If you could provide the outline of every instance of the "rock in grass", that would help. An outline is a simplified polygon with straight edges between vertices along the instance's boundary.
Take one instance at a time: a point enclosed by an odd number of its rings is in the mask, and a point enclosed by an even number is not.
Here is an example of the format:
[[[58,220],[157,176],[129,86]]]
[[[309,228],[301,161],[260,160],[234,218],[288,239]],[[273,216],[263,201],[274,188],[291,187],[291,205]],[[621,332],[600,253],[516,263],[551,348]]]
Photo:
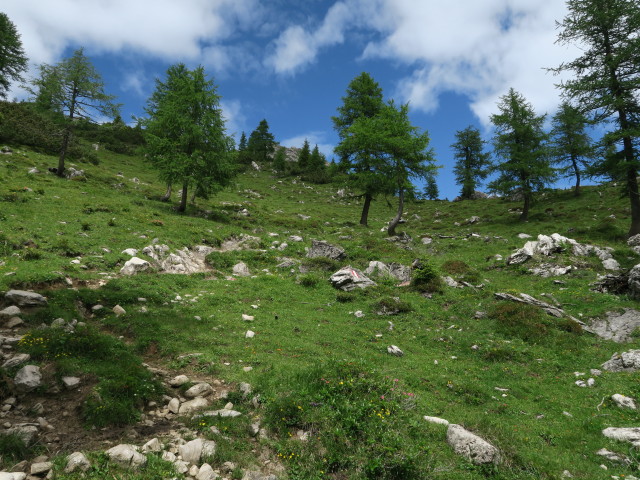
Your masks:
[[[32,464],[30,468],[30,472],[32,476],[43,477],[52,469],[53,465],[51,462],[38,462]]]
[[[233,275],[239,276],[242,277],[247,277],[251,275],[250,271],[247,265],[243,262],[239,262],[238,264],[234,265],[232,271]]]
[[[15,388],[20,392],[25,393],[33,391],[41,385],[42,376],[39,367],[34,365],[26,365],[19,370],[14,379]]]
[[[47,299],[43,296],[37,293],[29,291],[17,290],[9,290],[5,295],[5,299],[10,302],[20,307],[29,307],[44,306],[48,304]]]
[[[116,316],[126,315],[126,310],[122,307],[120,305],[116,305],[112,310]]]
[[[377,284],[364,275],[363,272],[350,266],[346,266],[335,273],[329,278],[333,286],[344,291],[351,291],[360,288],[366,288]]]
[[[209,403],[204,397],[198,397],[193,400],[185,402],[180,404],[178,414],[183,415],[190,414],[200,409],[207,407]]]
[[[626,408],[636,410],[636,405],[635,401],[632,397],[628,397],[620,394],[615,394],[611,397],[618,407],[622,408]]]
[[[438,424],[447,426],[451,423],[447,420],[442,418],[429,416],[424,416],[423,419],[430,423]]]
[[[146,464],[147,460],[146,456],[138,452],[138,446],[127,444],[120,444],[106,451],[106,455],[113,461],[121,465],[122,466],[137,469]]]
[[[72,473],[79,470],[84,472],[88,470],[91,466],[90,462],[84,454],[80,452],[75,452],[67,456],[67,463],[65,469],[65,473]]]
[[[632,427],[622,428],[614,427],[610,427],[603,430],[602,432],[605,437],[615,440],[623,442],[627,442],[631,443],[634,447],[640,447],[640,427]]]
[[[0,480],[25,480],[27,476],[27,474],[26,473],[18,472],[0,472]]]
[[[602,448],[595,453],[595,454],[603,457],[612,462],[630,464],[631,462],[626,456],[610,451],[604,448]]]
[[[622,314],[614,311],[606,313],[606,318],[594,320],[589,327],[589,331],[605,339],[612,340],[619,343],[631,341],[633,332],[640,327],[640,311],[632,309],[625,308]]]
[[[404,352],[398,347],[394,345],[391,345],[387,347],[387,352],[392,355],[400,357],[404,355]]]
[[[214,392],[212,386],[208,383],[203,382],[192,386],[184,394],[186,398],[204,397],[209,395]]]
[[[456,424],[449,424],[447,432],[447,441],[457,454],[463,456],[476,465],[489,464],[497,464],[500,462],[498,449],[480,437],[468,431],[461,426]]]
[[[179,446],[179,452],[183,461],[193,464],[198,464],[201,458],[207,456],[214,456],[216,449],[216,442],[205,440],[199,438]]]
[[[200,468],[197,475],[195,476],[196,480],[214,480],[220,477],[216,474],[212,467],[209,464],[205,463]]]
[[[149,262],[145,260],[134,256],[126,262],[120,271],[121,274],[130,276],[135,275],[140,272],[148,270],[151,266]]]
[[[185,375],[178,375],[169,381],[169,384],[173,387],[179,387],[189,382],[189,378]]]
[[[345,250],[340,247],[332,245],[325,241],[312,240],[312,245],[307,254],[307,258],[316,258],[320,257],[327,258],[335,260],[342,260],[345,256]]]
[[[15,316],[17,316],[21,314],[21,312],[20,308],[14,305],[13,305],[1,310],[0,311],[0,319],[11,318]]]
[[[640,348],[635,350],[630,350],[621,354],[616,353],[606,362],[602,366],[603,369],[611,372],[632,372],[640,370]]]

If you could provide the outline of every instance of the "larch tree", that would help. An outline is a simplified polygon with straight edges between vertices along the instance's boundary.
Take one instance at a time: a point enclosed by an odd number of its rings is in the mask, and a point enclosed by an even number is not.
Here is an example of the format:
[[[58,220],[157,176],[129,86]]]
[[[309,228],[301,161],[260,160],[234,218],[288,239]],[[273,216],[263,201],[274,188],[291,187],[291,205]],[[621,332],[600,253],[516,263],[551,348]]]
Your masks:
[[[578,46],[582,52],[580,56],[551,70],[557,73],[568,71],[573,75],[559,84],[564,96],[571,101],[583,112],[593,114],[595,120],[612,122],[616,126],[607,136],[607,141],[613,145],[618,145],[619,154],[608,157],[604,166],[611,176],[624,178],[625,192],[630,201],[631,221],[629,236],[640,233],[640,195],[637,177],[638,173],[638,139],[640,135],[640,34],[640,3],[636,0],[567,0],[568,13],[565,18],[557,24],[559,31],[558,44]]]
[[[178,211],[183,212],[186,208],[189,188],[193,188],[196,194],[205,198],[211,193],[229,184],[235,172],[231,163],[232,153],[235,147],[233,139],[226,134],[225,123],[220,105],[220,99],[213,81],[208,79],[202,66],[190,71],[184,64],[177,64],[168,68],[166,80],[156,80],[156,89],[148,101],[146,109],[148,117],[144,122],[147,153],[158,170],[162,179],[170,185],[176,183],[182,185],[182,193]]]
[[[274,152],[276,143],[273,135],[269,130],[268,120],[264,119],[260,121],[258,126],[250,135],[247,144],[246,152],[248,153],[247,157],[249,161],[266,162],[271,160],[271,156]]]
[[[5,13],[0,12],[0,98],[6,98],[9,89],[12,81],[18,81],[22,80],[22,73],[27,69],[27,58],[24,52],[20,36],[15,26]]]
[[[481,138],[480,131],[474,127],[470,126],[463,130],[457,131],[455,135],[457,141],[450,146],[454,151],[454,157],[456,161],[454,168],[456,183],[462,187],[460,197],[463,199],[471,199],[481,181],[487,178],[489,172],[490,162],[490,154],[484,151],[485,141]]]
[[[276,151],[274,155],[273,163],[272,165],[275,170],[280,174],[284,173],[286,169],[286,149],[283,147],[279,147]]]
[[[340,162],[340,169],[348,174],[348,178],[364,199],[360,221],[360,225],[367,225],[370,206],[376,195],[387,192],[387,181],[381,181],[380,176],[376,174],[377,159],[373,150],[362,144],[356,144],[351,141],[349,129],[357,119],[366,118],[371,118],[379,114],[384,106],[383,94],[380,86],[368,73],[363,72],[349,83],[346,94],[342,99],[342,105],[338,107],[338,115],[331,118],[340,140],[335,150]]]
[[[437,200],[439,197],[439,189],[437,183],[437,171],[433,170],[433,171],[428,172],[425,178],[424,197],[430,200]]]
[[[401,219],[403,212],[406,192],[414,188],[411,180],[425,179],[430,171],[435,170],[433,150],[429,148],[430,136],[412,125],[408,117],[408,105],[396,106],[393,101],[383,106],[379,113],[371,117],[359,117],[347,130],[348,135],[343,139],[344,147],[354,151],[365,150],[376,159],[374,174],[385,193],[394,193],[398,199],[398,206],[396,215],[389,224],[387,231],[389,236],[396,235],[395,230]]]
[[[307,139],[304,140],[303,146],[298,153],[298,168],[302,174],[303,173],[306,172],[309,166],[310,158],[311,154],[310,147],[309,143]]]
[[[104,90],[104,84],[100,75],[81,49],[75,50],[72,56],[55,65],[42,64],[39,69],[41,75],[31,81],[31,93],[36,95],[36,106],[60,114],[63,119],[62,142],[56,172],[58,176],[64,176],[66,155],[73,136],[76,121],[80,119],[91,121],[99,120],[100,116],[114,118],[118,115],[119,106],[113,103],[114,96],[106,94]]]
[[[590,161],[594,156],[595,151],[590,137],[586,131],[589,121],[581,111],[567,102],[563,102],[554,116],[552,122],[550,152],[555,165],[559,167],[559,174],[566,177],[574,176],[576,180],[574,191],[575,196],[580,196],[580,188],[581,178]]]
[[[550,164],[547,143],[547,135],[543,129],[545,116],[537,116],[531,104],[527,102],[522,95],[511,88],[507,94],[501,97],[498,105],[499,113],[491,116],[491,121],[495,127],[494,142],[494,148],[495,156],[503,161],[493,167],[500,175],[488,185],[491,190],[506,195],[521,194],[524,203],[520,220],[527,221],[531,204],[536,193],[544,188],[555,179],[555,173]]]

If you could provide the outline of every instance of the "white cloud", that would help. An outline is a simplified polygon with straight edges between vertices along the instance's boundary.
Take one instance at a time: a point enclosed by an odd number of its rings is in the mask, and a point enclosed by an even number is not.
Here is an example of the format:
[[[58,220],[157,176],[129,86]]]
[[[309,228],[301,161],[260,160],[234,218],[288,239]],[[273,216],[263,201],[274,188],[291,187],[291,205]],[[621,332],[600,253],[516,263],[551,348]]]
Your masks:
[[[228,39],[236,28],[247,28],[261,10],[257,0],[184,0],[179,2],[172,0],[104,0],[100,1],[60,0],[53,2],[43,2],[39,0],[4,0],[2,9],[16,26],[22,37],[23,45],[31,61],[35,63],[51,63],[57,60],[65,48],[71,45],[82,45],[91,53],[135,51],[172,61],[200,60],[203,44],[212,45]]]
[[[564,3],[557,0],[541,0],[535,3],[528,0],[461,0],[446,2],[428,2],[421,0],[343,0],[335,3],[315,29],[297,25],[289,27],[275,42],[275,50],[267,62],[278,73],[294,74],[314,62],[321,50],[342,43],[352,30],[378,39],[367,44],[361,54],[364,59],[381,58],[413,67],[413,73],[397,81],[396,92],[388,92],[402,101],[409,101],[413,108],[428,112],[437,109],[440,93],[451,91],[466,95],[475,114],[485,123],[495,110],[498,97],[512,87],[522,93],[540,113],[553,110],[558,102],[558,93],[553,85],[559,81],[543,68],[557,66],[564,60],[575,57],[576,52],[556,45],[555,21],[563,18],[566,12]]]
[[[285,139],[279,142],[281,146],[302,148],[305,138],[309,143],[311,150],[317,145],[320,152],[329,160],[333,157],[334,153],[333,151],[334,145],[325,142],[325,132],[313,131]]]
[[[130,72],[125,74],[120,87],[124,91],[132,91],[137,95],[145,98],[149,95],[148,86],[154,84],[149,82],[149,81],[143,71],[136,71],[134,72]]]
[[[288,27],[275,41],[273,53],[265,59],[265,65],[271,68],[278,74],[293,74],[315,61],[320,49],[342,43],[344,39],[344,29],[352,19],[353,13],[344,2],[338,2],[330,8],[318,29],[313,32],[308,32],[302,27],[297,25]]]
[[[232,135],[238,141],[246,123],[246,118],[242,111],[241,104],[239,100],[226,100],[222,99],[220,103],[225,121],[226,121],[226,128],[227,134]]]

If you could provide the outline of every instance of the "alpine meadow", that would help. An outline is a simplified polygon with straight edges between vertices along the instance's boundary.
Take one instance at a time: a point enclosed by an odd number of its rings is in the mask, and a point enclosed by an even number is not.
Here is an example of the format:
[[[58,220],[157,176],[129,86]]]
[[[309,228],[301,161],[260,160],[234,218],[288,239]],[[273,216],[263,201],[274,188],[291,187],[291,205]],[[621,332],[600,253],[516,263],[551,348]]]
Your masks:
[[[337,140],[329,146],[315,129],[296,139],[283,137],[277,112],[256,108],[254,130],[243,132],[241,107],[225,98],[227,84],[242,80],[210,69],[207,61],[232,61],[255,76],[258,68],[238,45],[220,51],[218,42],[237,40],[244,18],[269,18],[255,34],[264,43],[279,25],[258,1],[222,3],[233,23],[217,24],[219,38],[197,40],[208,56],[198,63],[192,51],[161,57],[151,44],[124,43],[123,65],[140,51],[140,64],[156,56],[173,60],[156,74],[127,78],[130,88],[147,94],[131,122],[114,77],[125,70],[99,68],[118,34],[96,47],[96,36],[80,27],[56,56],[42,56],[32,27],[38,15],[24,17],[16,3],[0,14],[0,480],[170,480],[520,480],[557,479],[632,480],[640,478],[640,204],[638,181],[640,137],[640,6],[636,0],[567,0],[563,18],[555,18],[556,44],[579,56],[538,67],[555,80],[560,100],[554,110],[542,111],[536,89],[518,83],[495,92],[492,113],[450,132],[446,161],[438,124],[426,129],[416,113],[424,106],[401,93],[407,79],[392,87],[373,67],[399,43],[369,42],[358,60],[357,71],[337,90],[332,111],[323,118]],[[322,48],[348,48],[344,37],[377,28],[362,12],[401,12],[400,2],[339,0],[329,10],[321,28],[311,33],[293,24],[266,49],[267,64],[282,76],[268,88],[285,90],[295,104],[303,95],[286,83],[323,58]],[[515,5],[512,16],[494,18],[504,32],[521,26]],[[175,31],[167,30],[157,44],[180,43]],[[187,19],[191,1],[174,15],[176,25]],[[408,57],[399,54],[387,67],[402,70]],[[448,88],[464,92],[466,78],[461,77]],[[305,39],[307,47],[291,48],[292,39]],[[310,114],[301,107],[297,121],[302,125]],[[338,18],[342,31],[330,29],[329,20]],[[427,84],[447,70],[434,68]],[[207,22],[190,18],[195,30]],[[440,193],[454,190],[451,202]]]

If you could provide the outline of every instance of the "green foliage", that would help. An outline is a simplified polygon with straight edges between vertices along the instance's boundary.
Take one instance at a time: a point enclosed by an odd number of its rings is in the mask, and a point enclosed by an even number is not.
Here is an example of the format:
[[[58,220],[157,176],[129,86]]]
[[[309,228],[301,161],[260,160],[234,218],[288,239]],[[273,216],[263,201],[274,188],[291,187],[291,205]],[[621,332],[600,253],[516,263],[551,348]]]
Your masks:
[[[12,466],[12,465],[29,457],[32,453],[33,448],[25,444],[21,437],[15,434],[8,434],[0,431],[0,470],[4,465],[8,468]]]
[[[235,264],[235,260],[232,254],[223,252],[214,251],[206,256],[206,263],[213,268],[220,270],[226,270],[231,268]]]
[[[312,288],[317,286],[320,282],[320,278],[315,274],[304,274],[299,277],[299,283],[303,286],[308,288]]]
[[[273,135],[269,130],[269,126],[267,120],[263,119],[249,137],[246,149],[246,155],[243,156],[243,162],[248,163],[252,161],[263,163],[269,161],[271,156],[274,152],[276,143]]]
[[[277,172],[281,174],[285,172],[286,168],[286,152],[284,147],[279,147],[274,156],[273,163],[273,167]]]
[[[425,178],[425,182],[424,197],[430,200],[437,200],[439,197],[439,190],[436,179],[437,175],[437,170],[433,170],[428,172]]]
[[[623,175],[625,186],[625,194],[629,197],[632,215],[629,236],[640,233],[640,198],[637,178],[638,164],[638,112],[640,108],[637,95],[640,90],[640,64],[637,53],[640,47],[640,37],[631,33],[640,30],[640,5],[634,0],[567,0],[568,13],[559,25],[558,42],[564,45],[578,45],[582,53],[579,57],[552,70],[557,73],[568,71],[573,74],[559,84],[564,96],[572,100],[581,112],[594,114],[596,122],[614,120],[615,128],[606,135],[606,142],[610,145],[615,145],[614,155],[606,155],[599,165],[599,170],[614,178]]]
[[[22,74],[27,68],[27,59],[20,39],[20,35],[14,25],[5,13],[0,12],[0,98],[6,98],[6,96],[12,81],[20,81],[22,78]],[[0,112],[0,120],[3,116]]]
[[[546,323],[546,314],[539,308],[528,305],[510,302],[497,303],[488,316],[497,322],[497,331],[509,337],[516,337],[526,342],[534,343],[543,341],[548,331]]]
[[[227,135],[220,105],[220,99],[213,81],[207,79],[203,67],[189,71],[184,64],[177,64],[168,68],[166,81],[156,80],[156,89],[148,101],[146,111],[149,116],[144,122],[145,128],[146,149],[155,167],[159,170],[161,179],[168,184],[177,184],[182,186],[182,196],[178,211],[186,211],[187,190],[193,186],[196,195],[206,198],[210,194],[229,184],[235,172],[230,163],[233,146],[233,139]]]
[[[378,300],[374,305],[374,310],[377,314],[382,315],[395,315],[412,312],[414,309],[409,302],[403,301],[396,297],[388,297]]]
[[[73,52],[72,56],[55,65],[42,64],[39,68],[40,74],[38,78],[33,79],[31,83],[34,88],[29,91],[36,96],[36,106],[46,112],[64,118],[63,123],[64,127],[62,137],[62,142],[57,170],[58,176],[64,176],[65,161],[75,128],[77,119],[89,120],[99,115],[114,118],[118,113],[118,106],[112,102],[115,97],[105,93],[102,79],[81,48]]]
[[[310,165],[310,154],[311,156],[309,141],[305,139],[302,149],[298,153],[298,166],[301,172],[306,172]]]
[[[471,199],[481,180],[483,180],[489,175],[490,157],[489,153],[483,151],[486,142],[481,138],[479,129],[470,126],[463,130],[457,131],[455,135],[457,141],[450,146],[454,151],[454,157],[456,161],[454,168],[456,183],[462,187],[460,197],[463,199]]]
[[[397,379],[385,377],[358,364],[330,363],[299,372],[281,389],[282,393],[266,402],[265,424],[282,438],[275,446],[279,458],[285,462],[295,478],[316,479],[345,474],[350,478],[377,479],[432,479],[425,442],[419,439],[418,431],[404,423],[415,405],[415,395]],[[295,436],[298,430],[310,432],[307,442],[300,442]]]
[[[511,195],[517,192],[523,196],[524,204],[520,220],[528,221],[529,208],[535,194],[545,188],[555,177],[554,170],[550,167],[548,149],[546,145],[547,136],[543,129],[545,116],[536,116],[532,106],[522,95],[511,88],[507,94],[501,97],[498,106],[500,113],[491,116],[491,120],[497,130],[494,136],[494,147],[496,156],[503,159],[502,163],[495,165],[495,169],[499,172],[499,177],[490,183],[490,189],[505,195]]]
[[[411,282],[411,286],[418,291],[430,293],[442,292],[442,281],[439,272],[429,260],[425,259],[419,259],[415,264],[412,274]]]

